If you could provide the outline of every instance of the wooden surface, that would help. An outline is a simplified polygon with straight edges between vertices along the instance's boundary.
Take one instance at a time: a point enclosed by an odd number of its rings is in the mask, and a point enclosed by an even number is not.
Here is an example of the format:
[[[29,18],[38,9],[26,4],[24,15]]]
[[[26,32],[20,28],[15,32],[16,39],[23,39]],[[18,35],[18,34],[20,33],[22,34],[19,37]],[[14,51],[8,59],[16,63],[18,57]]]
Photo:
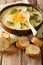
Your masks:
[[[22,51],[17,48],[13,45],[13,49],[12,46],[12,44],[9,48],[8,50],[7,48],[7,52],[2,52],[0,52],[0,65],[42,65],[41,53],[39,57],[35,58],[31,58],[25,55],[24,51]],[[0,0],[0,5],[9,3],[13,3],[18,0]],[[31,3],[35,5],[41,5],[42,7],[43,3],[42,2],[42,6],[38,1],[38,0],[29,0],[29,3]],[[8,52],[9,51],[11,51],[12,49],[12,52]],[[39,0],[40,1],[42,0]],[[42,8],[41,7],[41,9],[42,9]]]

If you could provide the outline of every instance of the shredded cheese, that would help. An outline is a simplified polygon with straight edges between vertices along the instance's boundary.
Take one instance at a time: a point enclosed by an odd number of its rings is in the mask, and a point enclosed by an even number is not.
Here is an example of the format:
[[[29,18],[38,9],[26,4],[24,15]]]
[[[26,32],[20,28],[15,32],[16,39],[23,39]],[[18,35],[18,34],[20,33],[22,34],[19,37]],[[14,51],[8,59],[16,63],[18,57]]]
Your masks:
[[[22,14],[18,13],[16,13],[12,15],[12,20],[18,22],[23,23],[25,18]]]

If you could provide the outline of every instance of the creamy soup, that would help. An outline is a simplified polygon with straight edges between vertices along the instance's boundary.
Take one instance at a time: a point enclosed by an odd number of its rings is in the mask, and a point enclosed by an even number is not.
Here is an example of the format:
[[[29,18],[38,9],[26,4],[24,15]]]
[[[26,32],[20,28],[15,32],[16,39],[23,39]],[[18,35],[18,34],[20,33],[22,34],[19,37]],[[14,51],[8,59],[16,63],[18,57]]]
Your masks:
[[[23,23],[26,22],[24,23],[28,22],[27,16],[26,13],[28,12],[29,17],[29,21],[31,24],[31,25],[35,27],[39,25],[42,21],[42,17],[41,13],[34,8],[33,7],[21,6],[14,6],[16,7],[12,7],[8,9],[5,11],[4,12],[2,15],[2,20],[3,24],[7,26],[8,28],[20,30],[26,30],[30,28],[25,24]],[[25,14],[24,15],[24,13],[25,13]]]

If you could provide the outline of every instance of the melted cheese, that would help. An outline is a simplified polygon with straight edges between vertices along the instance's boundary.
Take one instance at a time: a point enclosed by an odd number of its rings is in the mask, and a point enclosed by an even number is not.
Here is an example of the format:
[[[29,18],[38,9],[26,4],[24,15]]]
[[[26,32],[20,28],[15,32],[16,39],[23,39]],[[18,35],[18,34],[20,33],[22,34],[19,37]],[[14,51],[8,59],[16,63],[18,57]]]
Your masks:
[[[12,20],[18,22],[23,23],[25,18],[22,14],[18,13],[16,13],[12,15]]]

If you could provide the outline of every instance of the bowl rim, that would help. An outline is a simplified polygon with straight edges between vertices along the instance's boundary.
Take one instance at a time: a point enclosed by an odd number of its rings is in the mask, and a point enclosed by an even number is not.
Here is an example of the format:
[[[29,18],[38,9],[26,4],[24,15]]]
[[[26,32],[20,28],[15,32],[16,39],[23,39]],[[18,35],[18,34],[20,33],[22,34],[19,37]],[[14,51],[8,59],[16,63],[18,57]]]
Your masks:
[[[39,8],[36,6],[31,4],[21,3],[15,3],[17,4],[12,4],[5,7],[0,11],[0,18],[1,16],[3,13],[3,12],[12,7],[17,6],[27,6],[31,7],[31,6],[37,10],[42,14],[43,13],[40,8]],[[25,29],[27,30],[23,29],[23,30],[12,29],[3,24],[2,20],[0,23],[0,24],[6,31],[7,29],[9,33],[9,31],[12,33],[11,31],[15,31],[15,30],[19,32],[23,31],[21,32],[25,31],[24,32],[29,30],[31,29]],[[37,26],[38,27],[42,22]]]

